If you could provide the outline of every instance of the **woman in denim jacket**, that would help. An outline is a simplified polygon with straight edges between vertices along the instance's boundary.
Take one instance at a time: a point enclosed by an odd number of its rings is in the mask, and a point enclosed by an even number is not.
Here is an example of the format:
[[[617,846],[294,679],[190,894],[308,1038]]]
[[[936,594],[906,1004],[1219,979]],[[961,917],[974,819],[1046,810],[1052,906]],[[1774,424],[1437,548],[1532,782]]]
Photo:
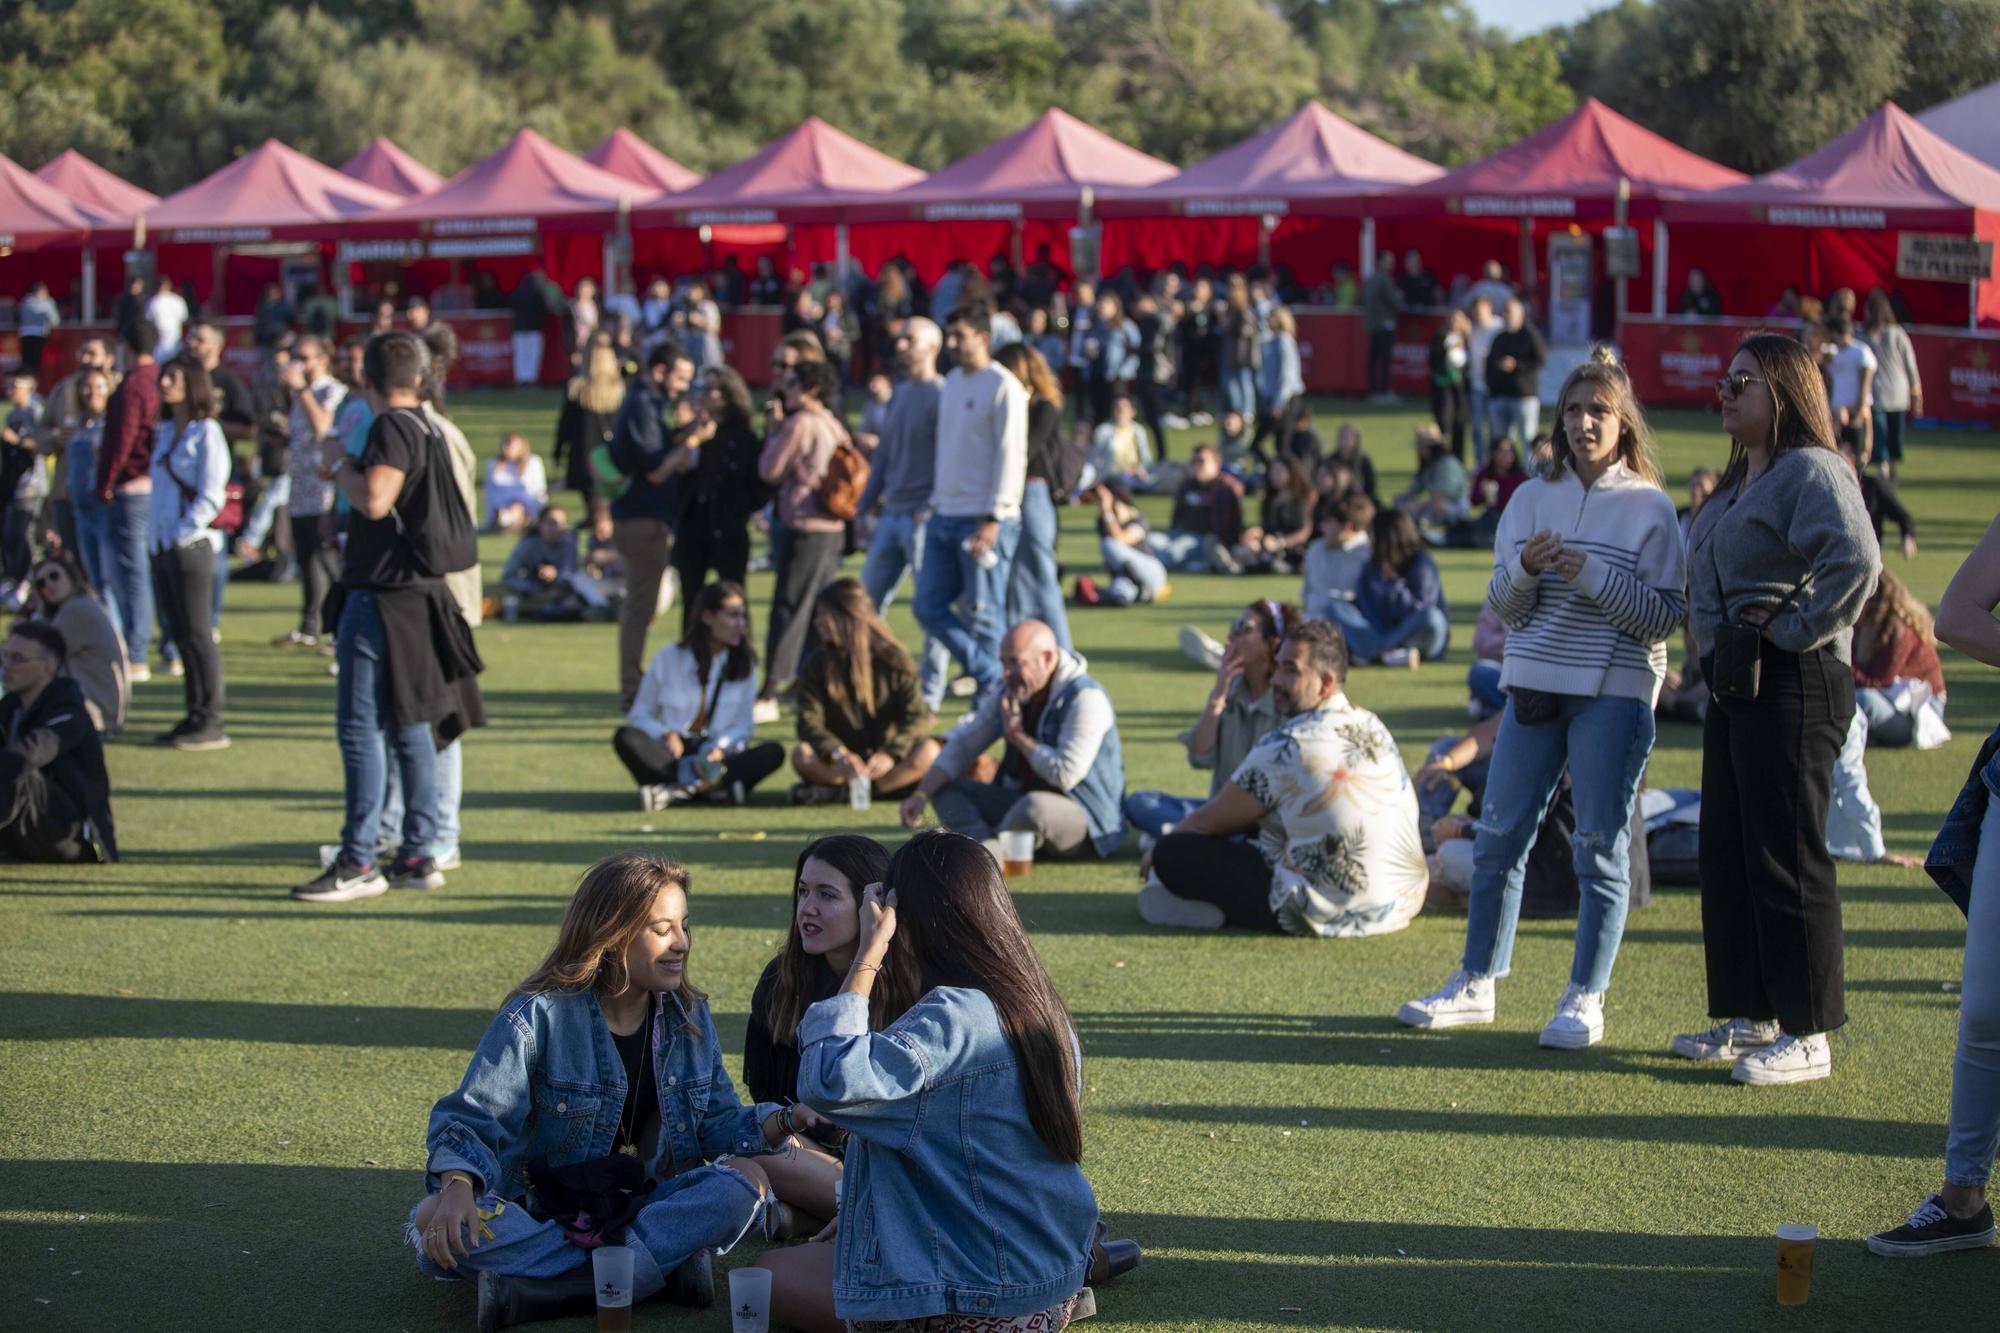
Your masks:
[[[1130,1241],[1108,1263],[1093,1249],[1099,1215],[1081,1168],[1080,1054],[1069,1017],[1017,916],[996,862],[977,842],[950,832],[918,833],[892,857],[885,882],[864,889],[859,946],[840,993],[808,1009],[799,1029],[801,1096],[851,1134],[836,1242],[768,1253],[757,1262],[774,1272],[774,1322],[802,1329],[955,1333],[970,1329],[1057,1333],[1077,1315],[1087,1279],[1137,1262]]]
[[[678,1303],[707,1306],[713,1298],[709,1251],[726,1251],[760,1222],[763,1236],[775,1237],[834,1214],[839,1166],[790,1136],[820,1123],[808,1109],[741,1104],[723,1068],[722,1050],[705,997],[688,979],[689,929],[685,871],[671,860],[625,854],[600,861],[582,879],[549,956],[515,991],[483,1037],[459,1088],[438,1102],[428,1122],[426,1197],[411,1213],[407,1234],[422,1271],[441,1280],[477,1276],[480,1330],[594,1308],[588,1253],[557,1221],[540,1218],[527,1171],[542,1158],[555,1169],[629,1152],[660,1185],[624,1232],[635,1258],[634,1298],[665,1292]]]

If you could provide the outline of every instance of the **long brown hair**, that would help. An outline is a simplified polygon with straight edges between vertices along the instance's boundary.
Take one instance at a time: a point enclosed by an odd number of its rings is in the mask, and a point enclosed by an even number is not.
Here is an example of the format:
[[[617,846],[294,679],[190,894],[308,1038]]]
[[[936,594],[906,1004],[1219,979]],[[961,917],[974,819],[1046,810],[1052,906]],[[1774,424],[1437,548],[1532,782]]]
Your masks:
[[[742,585],[729,580],[718,580],[704,586],[696,597],[680,646],[688,649],[695,659],[699,687],[705,688],[713,656],[713,649],[703,616],[720,610],[731,597],[742,602],[745,610],[746,627],[743,639],[728,652],[723,678],[730,681],[745,679],[753,673],[757,661],[752,630],[750,626],[747,595]]]
[[[183,379],[184,399],[179,411],[188,421],[211,420],[217,416],[216,396],[210,372],[193,355],[184,353],[169,361],[159,372],[162,377],[171,374],[179,374]]]
[[[1861,610],[1855,629],[1855,657],[1858,662],[1870,656],[1904,632],[1914,633],[1926,644],[1935,640],[1934,620],[1928,609],[1893,572],[1883,569],[1876,588]]]
[[[602,415],[614,414],[623,402],[627,387],[614,341],[608,330],[593,333],[588,343],[583,373],[569,381],[567,396],[585,410]]]
[[[1018,379],[1029,391],[1031,398],[1049,401],[1059,408],[1063,405],[1064,397],[1060,381],[1041,352],[1025,340],[1009,344],[994,353],[994,359]]]
[[[688,872],[674,860],[631,852],[604,858],[584,873],[566,910],[555,944],[534,971],[513,989],[508,998],[558,992],[596,991],[604,996],[620,996],[632,985],[623,960],[628,946],[646,928],[654,901],[663,888],[676,887],[688,891]],[[675,993],[689,1018],[707,997],[694,986],[686,970]]]
[[[771,1036],[781,1044],[796,1044],[796,1031],[812,998],[814,973],[821,961],[805,951],[794,909],[786,943],[778,957],[768,1020]],[[816,859],[842,875],[848,882],[858,909],[861,893],[868,885],[883,882],[890,861],[888,850],[871,838],[852,834],[834,834],[809,842],[798,855],[792,882],[794,907],[807,862]],[[878,1026],[884,989],[878,985],[872,998]]]
[[[833,702],[845,704],[857,715],[871,716],[876,708],[875,685],[877,668],[901,668],[906,674],[915,671],[912,656],[896,639],[859,580],[849,577],[833,581],[816,597],[813,611],[820,652],[827,657],[826,691]]]
[[[1555,421],[1551,437],[1553,449],[1549,480],[1559,479],[1574,466],[1563,420],[1563,410],[1569,395],[1579,388],[1595,388],[1609,399],[1619,423],[1619,457],[1626,467],[1656,488],[1664,488],[1650,432],[1626,371],[1618,362],[1614,350],[1602,343],[1593,346],[1587,359],[1568,374],[1556,399]],[[1520,457],[1518,444],[1515,450],[1517,465]]]
[[[1797,448],[1832,448],[1835,436],[1825,380],[1807,347],[1797,339],[1771,332],[1750,333],[1739,343],[1738,350],[1749,354],[1757,364],[1773,400],[1773,421],[1768,445],[1773,462],[1783,452]],[[1748,471],[1748,455],[1741,443],[1733,440],[1728,462],[1717,488],[1722,491],[1741,482]]]
[[[1017,1063],[1032,1127],[1053,1156],[1068,1163],[1081,1162],[1082,1144],[1079,1072],[1072,1020],[1024,929],[995,859],[978,841],[942,829],[917,833],[892,856],[884,883],[897,897],[897,929],[879,982],[892,988],[893,999],[885,995],[883,1013],[893,1022],[923,995],[941,986],[979,990],[990,999]]]

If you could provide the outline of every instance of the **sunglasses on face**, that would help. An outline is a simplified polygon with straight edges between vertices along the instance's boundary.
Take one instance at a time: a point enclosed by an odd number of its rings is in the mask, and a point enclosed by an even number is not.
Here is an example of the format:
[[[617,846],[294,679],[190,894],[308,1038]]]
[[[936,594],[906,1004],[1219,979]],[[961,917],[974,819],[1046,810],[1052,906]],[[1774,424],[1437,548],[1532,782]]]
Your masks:
[[[1764,382],[1762,378],[1748,372],[1739,371],[1724,375],[1716,381],[1716,390],[1719,397],[1726,399],[1734,398],[1742,394],[1749,385]]]
[[[1233,638],[1239,635],[1253,633],[1260,635],[1264,634],[1264,628],[1261,622],[1254,617],[1246,613],[1233,622],[1229,631],[1229,637]]]
[[[34,587],[45,589],[49,588],[66,578],[61,570],[49,570],[33,578]]]

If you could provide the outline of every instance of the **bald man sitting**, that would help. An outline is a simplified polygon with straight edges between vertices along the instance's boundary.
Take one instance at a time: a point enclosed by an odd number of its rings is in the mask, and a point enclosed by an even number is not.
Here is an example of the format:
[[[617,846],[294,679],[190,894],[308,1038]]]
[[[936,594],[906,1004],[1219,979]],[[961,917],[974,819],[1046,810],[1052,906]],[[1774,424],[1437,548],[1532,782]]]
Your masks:
[[[1062,859],[1112,855],[1124,839],[1122,754],[1111,700],[1078,653],[1061,649],[1046,623],[1029,619],[1011,629],[1001,643],[1002,680],[950,734],[936,762],[901,808],[905,827],[918,827],[927,804],[934,804],[940,821],[951,830],[985,841],[1004,831],[1032,831],[1038,857]],[[985,783],[962,776],[992,744],[1006,742],[995,782]]]

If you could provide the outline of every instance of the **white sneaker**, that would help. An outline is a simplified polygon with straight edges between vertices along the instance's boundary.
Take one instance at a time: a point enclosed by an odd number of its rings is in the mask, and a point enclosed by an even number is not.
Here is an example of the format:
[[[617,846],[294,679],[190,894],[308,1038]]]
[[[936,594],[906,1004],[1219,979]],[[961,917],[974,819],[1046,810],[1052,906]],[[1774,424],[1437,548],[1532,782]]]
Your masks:
[[[1168,429],[1187,429],[1191,425],[1190,420],[1175,413],[1166,413],[1161,415],[1161,424]]]
[[[1179,631],[1179,647],[1186,658],[1210,671],[1214,671],[1219,668],[1225,649],[1223,645],[1196,627],[1186,626]]]
[[[1389,649],[1381,655],[1379,661],[1382,666],[1397,669],[1415,670],[1422,664],[1419,650],[1409,647]]]
[[[1225,915],[1222,909],[1214,904],[1184,898],[1173,893],[1155,878],[1150,878],[1138,895],[1137,904],[1140,917],[1147,923],[1156,926],[1200,930],[1220,930],[1225,923]]]
[[[1554,1016],[1541,1032],[1539,1043],[1544,1049],[1581,1049],[1601,1041],[1603,1034],[1603,992],[1590,992],[1573,983],[1564,992]]]
[[[1724,1021],[1709,1030],[1678,1034],[1672,1040],[1669,1051],[1677,1057],[1701,1061],[1735,1060],[1749,1052],[1767,1047],[1779,1038],[1780,1032],[1776,1022],[1738,1018]]]
[[[662,784],[648,784],[639,786],[640,806],[642,811],[652,812],[667,808],[669,801],[669,788]]]
[[[1800,1036],[1782,1033],[1775,1042],[1763,1048],[1746,1053],[1737,1060],[1731,1075],[1734,1081],[1757,1086],[1790,1084],[1826,1078],[1831,1074],[1830,1046],[1825,1033]]]
[[[968,674],[962,674],[952,679],[948,687],[948,693],[955,698],[971,698],[978,695],[979,689],[977,678]]]
[[[753,723],[758,724],[776,723],[780,717],[780,708],[775,698],[758,698],[753,705]]]
[[[1396,1015],[1399,1022],[1412,1027],[1437,1029],[1493,1023],[1495,1015],[1495,990],[1493,977],[1455,970],[1439,990],[1402,1005]]]

